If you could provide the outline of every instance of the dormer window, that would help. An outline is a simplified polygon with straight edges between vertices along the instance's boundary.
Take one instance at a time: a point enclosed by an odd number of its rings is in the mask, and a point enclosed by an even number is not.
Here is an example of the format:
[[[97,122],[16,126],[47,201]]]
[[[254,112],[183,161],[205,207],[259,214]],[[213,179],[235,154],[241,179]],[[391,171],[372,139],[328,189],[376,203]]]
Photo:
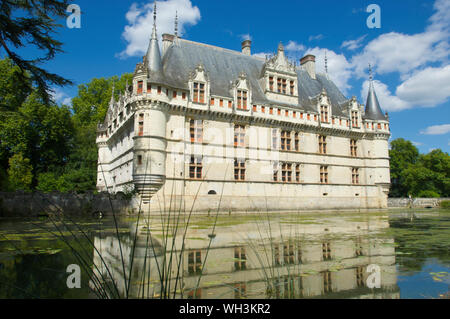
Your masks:
[[[246,110],[247,108],[247,98],[248,94],[247,91],[243,90],[237,90],[237,107],[238,109],[242,109]]]
[[[194,82],[193,85],[193,102],[198,103],[204,103],[205,97],[205,85],[204,83]]]
[[[290,95],[294,95],[295,93],[294,94],[295,83],[294,81],[290,81]]]
[[[272,93],[274,90],[274,77],[269,77],[269,89]]]
[[[321,107],[320,105],[321,122],[328,123],[329,121],[328,111],[328,107],[324,105],[322,105]]]
[[[358,118],[358,112],[356,111],[352,111],[352,126],[355,127],[359,127]]]
[[[138,81],[137,94],[142,94],[143,92],[143,81]]]
[[[281,93],[282,87],[281,78],[277,78],[277,92],[280,93]]]
[[[282,92],[283,94],[287,94],[287,81],[286,79],[282,79]]]

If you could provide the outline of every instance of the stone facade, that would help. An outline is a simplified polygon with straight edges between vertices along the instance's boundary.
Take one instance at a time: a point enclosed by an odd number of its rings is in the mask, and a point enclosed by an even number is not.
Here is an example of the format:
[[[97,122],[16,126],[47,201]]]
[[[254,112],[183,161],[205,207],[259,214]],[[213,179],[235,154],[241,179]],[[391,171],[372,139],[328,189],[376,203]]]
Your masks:
[[[343,96],[326,74],[316,73],[314,56],[309,55],[302,59],[299,66],[287,60],[281,43],[275,56],[263,59],[250,55],[250,40],[244,41],[242,53],[182,39],[175,35],[163,35],[163,53],[161,57],[154,27],[148,53],[136,68],[132,82],[117,101],[112,98],[104,124],[99,125],[97,141],[99,151],[97,187],[99,191],[115,192],[136,189],[145,204],[154,210],[181,209],[200,211],[222,210],[227,211],[271,210],[294,211],[312,209],[386,208],[390,182],[388,144],[390,134],[388,118],[382,114],[372,84],[366,108],[353,97],[349,99]]]

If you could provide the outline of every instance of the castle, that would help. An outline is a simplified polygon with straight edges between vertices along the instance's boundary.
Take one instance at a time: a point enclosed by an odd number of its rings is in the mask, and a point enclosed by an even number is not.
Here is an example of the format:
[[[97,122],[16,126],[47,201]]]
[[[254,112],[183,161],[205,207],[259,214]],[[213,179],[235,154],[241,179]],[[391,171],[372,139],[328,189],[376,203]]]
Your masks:
[[[314,55],[307,55],[301,59],[299,65],[288,60],[282,44],[278,46],[277,53],[264,59],[251,55],[251,40],[242,41],[242,51],[235,51],[186,40],[175,34],[163,34],[161,52],[154,23],[147,54],[136,67],[132,82],[117,101],[112,97],[104,123],[99,125],[97,133],[98,157],[97,187],[99,191],[117,192],[135,189],[144,204],[159,210],[173,208],[198,211],[244,211],[261,210],[292,211],[318,209],[386,208],[390,183],[388,141],[390,136],[389,119],[381,110],[371,79],[366,106],[359,104],[356,98],[346,98],[326,74],[316,72]]]

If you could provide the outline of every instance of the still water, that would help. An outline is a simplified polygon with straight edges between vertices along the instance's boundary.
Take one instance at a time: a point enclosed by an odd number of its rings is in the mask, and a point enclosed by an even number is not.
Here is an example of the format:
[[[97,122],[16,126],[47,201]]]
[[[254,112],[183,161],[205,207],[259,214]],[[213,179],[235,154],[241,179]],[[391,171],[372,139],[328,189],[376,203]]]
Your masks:
[[[239,299],[252,298],[437,298],[448,297],[450,280],[450,210],[414,210],[362,213],[292,214],[270,214],[265,213],[240,216],[155,216],[148,218],[78,218],[74,220],[57,218],[29,219],[0,219],[0,298],[215,298]],[[80,288],[69,289],[67,267],[73,264],[81,266]]]

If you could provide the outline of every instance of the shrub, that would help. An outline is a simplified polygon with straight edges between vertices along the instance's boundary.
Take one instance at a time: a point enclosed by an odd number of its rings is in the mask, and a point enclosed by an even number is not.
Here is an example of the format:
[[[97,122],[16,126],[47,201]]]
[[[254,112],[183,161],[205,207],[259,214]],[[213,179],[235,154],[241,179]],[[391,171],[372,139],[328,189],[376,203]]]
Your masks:
[[[437,198],[442,197],[437,192],[430,190],[423,190],[425,191],[420,191],[418,195],[419,198]]]
[[[443,208],[450,208],[450,200],[444,200],[446,201],[441,201],[440,203],[440,207]]]

